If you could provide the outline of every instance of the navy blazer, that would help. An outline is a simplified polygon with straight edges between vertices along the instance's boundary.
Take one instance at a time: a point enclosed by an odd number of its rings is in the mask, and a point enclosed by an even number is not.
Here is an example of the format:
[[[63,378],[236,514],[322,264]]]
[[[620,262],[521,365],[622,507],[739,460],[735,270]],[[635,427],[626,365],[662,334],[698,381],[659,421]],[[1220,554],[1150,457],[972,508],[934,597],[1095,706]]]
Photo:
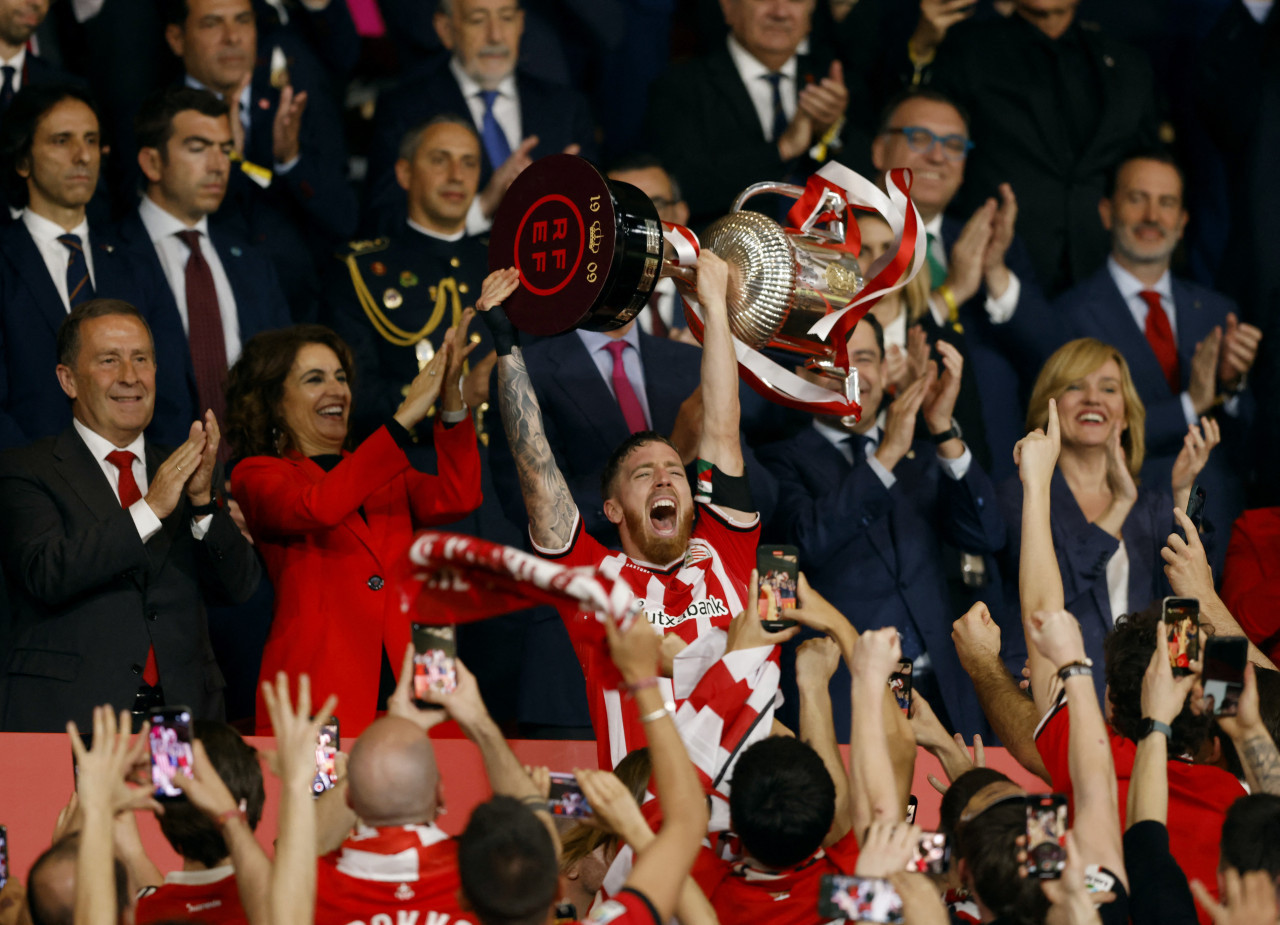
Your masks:
[[[68,314],[41,256],[24,223],[19,220],[0,231],[0,448],[20,447],[38,438],[58,434],[71,423],[70,403],[57,380],[57,331]],[[164,284],[137,258],[90,231],[96,296],[123,299],[138,308],[151,327],[158,357],[163,358],[183,334],[175,313],[169,318]],[[181,368],[159,361],[156,373],[156,403],[148,438],[174,446],[184,442],[193,419]]]
[[[952,623],[961,615],[952,613],[944,575],[940,538],[961,549],[993,553],[1004,547],[1005,531],[991,480],[974,460],[964,478],[955,481],[943,472],[932,443],[916,441],[912,457],[904,457],[892,471],[898,481],[888,490],[869,464],[849,465],[842,453],[812,426],[792,438],[760,449],[760,460],[778,477],[778,524],[781,537],[800,548],[800,566],[813,586],[861,630],[913,624],[931,659],[944,702],[933,706],[946,710],[956,731],[969,735],[987,728],[973,686],[959,661],[951,636]],[[833,708],[837,730],[849,730],[848,675],[833,678]]]
[[[609,547],[618,548],[617,528],[604,517],[599,475],[615,449],[631,434],[620,409],[580,337],[573,332],[539,341],[522,351],[538,399],[549,444],[574,497],[587,532]],[[671,434],[681,405],[700,385],[701,349],[641,332],[639,340],[647,398],[653,430],[665,435]],[[490,457],[495,483],[506,514],[526,534],[527,517],[512,456],[502,426],[490,428]],[[772,474],[757,461],[751,449],[743,445],[743,455],[753,499],[763,522],[772,519],[778,491]]]
[[[1104,640],[1114,622],[1107,584],[1106,567],[1121,541],[1087,520],[1060,470],[1055,470],[1051,486],[1050,515],[1053,540],[1064,591],[1065,607],[1080,623],[1087,656],[1095,661],[1094,684],[1101,702],[1105,703]],[[1172,592],[1163,571],[1160,551],[1175,526],[1172,513],[1173,503],[1167,484],[1156,488],[1144,486],[1123,525],[1122,534],[1129,560],[1128,610],[1135,613]],[[1007,623],[1021,628],[1018,584],[1023,490],[1020,479],[1015,475],[999,485],[999,502],[1009,535],[1000,570],[1006,581]]]
[[[258,333],[291,325],[288,304],[272,264],[262,253],[221,230],[210,228],[210,237],[229,280],[235,298],[240,340],[242,344]],[[139,213],[135,209],[111,230],[115,241],[150,267],[153,273],[164,282],[164,311],[173,313],[169,330],[175,322],[182,329],[175,298],[157,252]],[[188,347],[180,353],[162,353],[161,357],[182,356],[185,367],[184,373],[189,389],[191,420],[195,419],[198,404],[194,372]]]
[[[1136,388],[1146,410],[1146,456],[1141,473],[1146,484],[1167,491],[1172,468],[1188,427],[1179,395],[1171,395],[1164,374],[1142,330],[1138,328],[1106,265],[1054,302],[1054,307],[1072,337],[1094,337],[1114,346],[1126,359]],[[1214,451],[1198,480],[1207,490],[1206,513],[1216,528],[1226,530],[1243,508],[1243,489],[1238,472],[1245,471],[1248,429],[1253,415],[1253,401],[1248,389],[1240,397],[1239,415],[1217,414],[1223,433],[1223,443]],[[1172,286],[1181,380],[1180,389],[1185,390],[1190,380],[1191,364],[1197,343],[1225,321],[1228,312],[1241,313],[1230,298],[1174,276]]]
[[[405,133],[441,113],[451,113],[472,122],[472,113],[448,64],[448,57],[437,67],[416,77],[409,77],[379,96],[369,149],[365,229],[378,234],[393,234],[402,227],[407,215],[406,194],[396,180],[394,168]],[[559,153],[570,144],[579,144],[582,156],[593,160],[596,155],[594,128],[587,101],[577,90],[549,82],[519,70],[515,74],[519,97],[521,129],[525,138],[536,135],[540,141],[533,151],[534,158]],[[497,165],[491,164],[482,144],[480,190],[485,187]]]
[[[1025,246],[1016,236],[1006,254],[1006,266],[1019,279],[1020,291],[1014,316],[1002,324],[993,324],[985,308],[987,296],[985,286],[960,307],[960,318],[964,331],[962,337],[967,371],[971,370],[977,390],[987,446],[991,458],[990,473],[993,479],[1000,480],[1016,472],[1012,459],[1013,445],[1026,434],[1025,419],[1026,402],[1043,361],[1038,352],[1028,354],[1025,341],[1039,337],[1046,325],[1051,324],[1050,308],[1041,290]],[[942,226],[942,243],[949,255],[964,226],[964,221],[944,215]]]

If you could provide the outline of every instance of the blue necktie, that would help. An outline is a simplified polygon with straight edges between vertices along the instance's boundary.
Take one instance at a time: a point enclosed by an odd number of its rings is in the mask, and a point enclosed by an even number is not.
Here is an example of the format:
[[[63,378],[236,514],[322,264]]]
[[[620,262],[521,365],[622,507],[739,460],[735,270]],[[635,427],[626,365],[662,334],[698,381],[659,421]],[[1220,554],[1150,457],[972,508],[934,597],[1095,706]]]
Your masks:
[[[68,249],[68,259],[66,278],[69,307],[73,309],[81,303],[94,298],[94,292],[82,244],[78,235],[67,233],[57,239]]]
[[[773,115],[771,140],[776,142],[785,132],[788,125],[788,120],[783,105],[781,93],[781,82],[785,76],[781,72],[774,72],[762,77],[772,85],[772,97]]]
[[[499,94],[494,90],[482,90],[480,93],[485,107],[482,124],[481,138],[492,168],[496,170],[510,155],[511,151],[505,134],[493,114],[493,105]]]

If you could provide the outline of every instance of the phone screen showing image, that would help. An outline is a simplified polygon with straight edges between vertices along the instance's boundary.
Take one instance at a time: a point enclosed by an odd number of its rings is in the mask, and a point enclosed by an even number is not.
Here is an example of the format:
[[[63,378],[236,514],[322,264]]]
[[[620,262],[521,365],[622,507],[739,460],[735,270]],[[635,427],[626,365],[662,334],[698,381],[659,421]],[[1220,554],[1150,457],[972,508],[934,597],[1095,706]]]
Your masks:
[[[1199,601],[1194,598],[1167,597],[1163,600],[1162,615],[1166,627],[1169,658],[1174,675],[1186,675],[1192,673],[1191,662],[1199,660]]]
[[[1061,794],[1028,795],[1026,813],[1027,857],[1026,869],[1028,876],[1044,879],[1060,879],[1066,861],[1065,837],[1067,830],[1067,798]]]
[[[185,798],[183,792],[174,785],[174,778],[181,771],[191,776],[194,760],[191,733],[192,715],[187,707],[165,707],[153,711],[147,716],[150,723],[149,738],[152,780],[155,796],[160,800]]]
[[[914,824],[918,807],[918,798],[913,794],[909,796],[907,811],[905,821],[909,824]]]
[[[457,676],[455,663],[456,653],[456,639],[455,628],[451,625],[427,625],[414,623],[412,628],[415,653],[414,660],[413,697],[421,704],[429,691],[452,693],[457,687]]]
[[[7,882],[9,874],[9,852],[7,836],[7,827],[0,825],[0,889],[3,889]]]
[[[896,925],[903,922],[903,906],[901,898],[888,880],[841,875],[826,875],[821,878],[818,907],[818,914],[827,919],[845,919],[851,922],[868,922],[880,925]]]
[[[1238,709],[1238,704],[1243,685],[1248,643],[1245,637],[1215,637],[1208,638],[1205,647],[1203,674],[1203,706],[1206,713],[1221,716],[1236,716]]]
[[[798,589],[798,549],[793,546],[767,546],[759,546],[757,551],[758,593],[758,613],[766,630],[776,632],[796,625],[796,621],[785,618],[785,612],[796,609]]]
[[[898,669],[890,675],[888,684],[895,697],[898,706],[905,715],[910,717],[912,704],[912,664],[910,660],[903,659],[899,663]]]
[[[569,773],[551,772],[550,777],[551,782],[548,798],[548,809],[553,816],[568,818],[585,818],[593,815],[593,811],[585,797],[574,775]]]
[[[946,871],[950,860],[950,846],[945,833],[927,832],[922,833],[913,851],[913,855],[906,868],[908,872],[924,873],[940,875]]]
[[[318,795],[333,787],[336,782],[336,756],[340,746],[338,717],[330,717],[330,721],[322,726],[318,734],[315,750],[316,772],[312,786],[313,794]]]

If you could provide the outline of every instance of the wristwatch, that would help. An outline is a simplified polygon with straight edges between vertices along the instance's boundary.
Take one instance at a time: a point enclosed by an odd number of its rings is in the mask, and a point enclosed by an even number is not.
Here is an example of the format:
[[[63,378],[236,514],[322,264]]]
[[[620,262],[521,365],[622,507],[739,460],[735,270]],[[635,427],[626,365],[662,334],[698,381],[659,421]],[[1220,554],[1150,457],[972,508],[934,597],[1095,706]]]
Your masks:
[[[217,491],[212,491],[209,503],[198,505],[192,504],[190,507],[190,516],[194,519],[198,519],[202,517],[216,513],[219,508],[219,501]]]
[[[1172,734],[1171,726],[1165,723],[1149,718],[1144,718],[1139,738],[1139,742],[1154,732],[1162,733],[1166,738],[1166,740],[1171,740]]]
[[[931,434],[930,439],[935,445],[939,445],[953,438],[962,439],[962,430],[959,424],[952,416],[950,428],[938,434]]]
[[[1091,658],[1087,657],[1079,661],[1072,662],[1059,668],[1057,673],[1059,678],[1064,682],[1071,677],[1079,675],[1092,676],[1092,671],[1093,663]]]

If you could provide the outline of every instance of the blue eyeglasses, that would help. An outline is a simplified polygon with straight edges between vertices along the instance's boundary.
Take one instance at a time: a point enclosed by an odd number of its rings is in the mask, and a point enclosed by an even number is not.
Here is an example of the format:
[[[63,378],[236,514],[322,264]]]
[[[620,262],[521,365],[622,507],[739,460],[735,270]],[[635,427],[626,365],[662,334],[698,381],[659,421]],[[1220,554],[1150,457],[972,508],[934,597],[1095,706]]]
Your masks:
[[[953,134],[941,136],[922,126],[907,126],[886,129],[884,134],[901,134],[905,136],[909,149],[916,153],[929,153],[935,144],[941,145],[945,157],[949,160],[956,161],[963,160],[974,146],[973,142],[961,134]]]

